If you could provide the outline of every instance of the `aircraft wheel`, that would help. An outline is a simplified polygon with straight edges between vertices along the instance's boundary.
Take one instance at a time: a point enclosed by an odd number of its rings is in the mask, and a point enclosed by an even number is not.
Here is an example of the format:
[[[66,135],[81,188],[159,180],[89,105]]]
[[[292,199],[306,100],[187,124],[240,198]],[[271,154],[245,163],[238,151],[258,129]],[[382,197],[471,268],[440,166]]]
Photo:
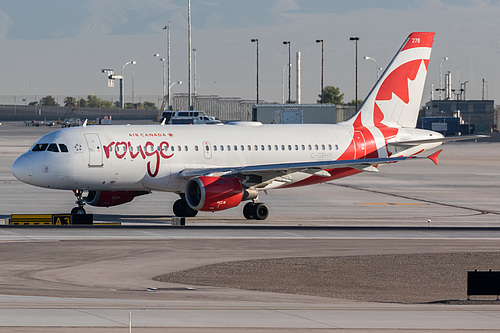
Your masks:
[[[86,213],[85,209],[82,207],[75,207],[71,210],[71,214],[78,214],[85,215]]]
[[[178,217],[195,217],[197,214],[199,212],[193,209],[182,199],[178,199],[178,200],[174,202],[173,209],[174,214]]]
[[[246,219],[249,220],[255,219],[253,212],[253,210],[255,205],[253,202],[249,202],[244,206],[243,210],[243,214]]]
[[[253,208],[253,215],[256,220],[265,220],[268,216],[269,214],[269,210],[267,205],[263,203],[256,203]]]

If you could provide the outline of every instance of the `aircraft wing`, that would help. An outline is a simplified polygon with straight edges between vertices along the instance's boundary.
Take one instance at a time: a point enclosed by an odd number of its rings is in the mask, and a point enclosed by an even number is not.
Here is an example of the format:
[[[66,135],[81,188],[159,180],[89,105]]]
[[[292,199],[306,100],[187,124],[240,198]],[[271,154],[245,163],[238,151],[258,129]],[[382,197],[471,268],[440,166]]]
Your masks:
[[[371,158],[347,160],[314,161],[310,162],[302,162],[256,165],[236,167],[231,167],[190,169],[186,169],[179,173],[179,178],[190,178],[202,176],[214,176],[223,177],[221,176],[240,178],[246,183],[250,183],[254,185],[268,183],[274,180],[286,181],[286,175],[296,172],[303,172],[322,177],[329,177],[332,175],[326,170],[330,169],[348,167],[370,172],[378,172],[376,165],[392,163],[409,159],[424,158],[428,158],[437,164],[437,156],[441,150],[429,156],[416,156],[380,158]]]

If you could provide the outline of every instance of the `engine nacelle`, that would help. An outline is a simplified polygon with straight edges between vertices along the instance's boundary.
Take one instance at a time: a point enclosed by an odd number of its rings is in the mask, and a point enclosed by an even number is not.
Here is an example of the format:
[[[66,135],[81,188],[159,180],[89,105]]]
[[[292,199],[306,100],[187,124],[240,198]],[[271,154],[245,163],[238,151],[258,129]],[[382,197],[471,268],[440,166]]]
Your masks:
[[[114,206],[130,202],[136,197],[142,195],[147,194],[150,192],[142,191],[89,191],[88,196],[84,198],[84,201],[91,206],[106,207]]]
[[[191,208],[200,211],[218,211],[228,209],[239,205],[243,198],[244,191],[241,184],[237,179],[226,177],[221,177],[203,176],[190,179],[187,183],[185,190],[185,197],[188,204]]]

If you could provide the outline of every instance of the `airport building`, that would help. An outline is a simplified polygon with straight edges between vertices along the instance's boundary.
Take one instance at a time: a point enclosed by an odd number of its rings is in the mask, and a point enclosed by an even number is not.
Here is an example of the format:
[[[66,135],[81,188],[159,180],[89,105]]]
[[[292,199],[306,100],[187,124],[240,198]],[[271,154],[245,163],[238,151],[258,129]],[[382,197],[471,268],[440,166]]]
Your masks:
[[[444,74],[444,86],[431,91],[431,100],[425,104],[425,119],[419,119],[419,123],[422,128],[446,132],[447,125],[458,124],[453,126],[451,132],[458,132],[455,134],[490,133],[498,130],[499,115],[495,108],[493,100],[485,99],[485,82],[483,79],[483,91],[481,100],[467,100],[465,97],[467,81],[459,83],[461,89],[453,89],[452,82],[451,72]],[[434,92],[438,93],[438,98],[434,99]]]
[[[425,116],[436,118],[436,122],[444,122],[439,120],[439,118],[458,118],[459,124],[462,125],[468,125],[471,129],[471,133],[489,133],[497,130],[497,125],[499,121],[499,117],[498,112],[495,112],[494,101],[492,100],[430,100],[426,105]],[[470,134],[466,132],[464,132],[462,129],[462,134]]]
[[[331,124],[340,122],[349,118],[355,112],[355,107],[340,105],[337,106],[333,104],[254,104],[252,107],[252,120],[261,122],[267,124],[291,124],[314,123],[322,123]]]

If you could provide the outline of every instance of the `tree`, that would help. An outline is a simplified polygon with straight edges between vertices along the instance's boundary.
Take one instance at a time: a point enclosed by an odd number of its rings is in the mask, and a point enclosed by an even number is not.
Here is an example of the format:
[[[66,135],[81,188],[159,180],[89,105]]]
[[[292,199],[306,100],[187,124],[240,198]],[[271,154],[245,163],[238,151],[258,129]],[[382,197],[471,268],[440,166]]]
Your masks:
[[[317,96],[321,98],[316,102],[319,103],[327,103],[336,104],[338,105],[343,104],[343,100],[344,94],[339,92],[341,91],[338,87],[330,86],[325,86],[323,90],[323,96],[319,95]]]
[[[80,107],[87,107],[87,100],[83,99],[85,98],[80,98],[79,102],[78,103]]]
[[[68,96],[68,97],[65,98],[64,103],[65,103],[64,106],[67,107],[75,107],[77,106],[77,102],[76,98]]]
[[[356,104],[356,100],[354,99],[352,100],[348,103],[346,104],[349,105],[355,106]],[[363,100],[359,100],[359,98],[357,103],[358,107],[362,105],[364,101]]]
[[[88,95],[87,98],[87,107],[98,107],[100,106],[100,102],[99,98],[95,95]]]
[[[54,106],[58,105],[55,99],[50,95],[44,97],[40,100],[40,104],[44,105],[45,106]]]
[[[101,109],[102,108],[112,108],[113,104],[111,101],[99,99]]]
[[[156,104],[152,102],[145,101],[144,104],[144,108],[148,110],[157,110]]]

